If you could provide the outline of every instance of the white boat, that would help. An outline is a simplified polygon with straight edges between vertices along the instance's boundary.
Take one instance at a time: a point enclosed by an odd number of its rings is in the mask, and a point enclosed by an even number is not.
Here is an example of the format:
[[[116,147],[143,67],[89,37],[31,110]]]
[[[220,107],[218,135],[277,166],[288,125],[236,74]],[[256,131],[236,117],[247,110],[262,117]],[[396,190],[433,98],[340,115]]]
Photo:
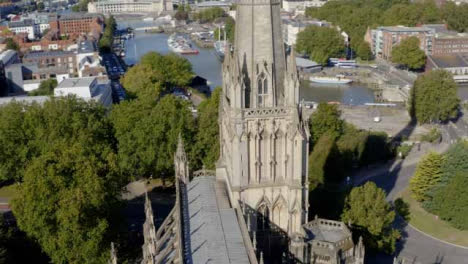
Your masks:
[[[348,84],[352,82],[352,79],[350,79],[342,77],[326,77],[312,76],[311,78],[310,76],[310,81],[315,83],[332,84]]]
[[[187,39],[186,40],[183,36],[179,36],[175,34],[173,34],[167,40],[170,50],[176,53],[177,53],[184,55],[188,55],[197,54],[200,52],[196,49],[192,48],[192,46]]]

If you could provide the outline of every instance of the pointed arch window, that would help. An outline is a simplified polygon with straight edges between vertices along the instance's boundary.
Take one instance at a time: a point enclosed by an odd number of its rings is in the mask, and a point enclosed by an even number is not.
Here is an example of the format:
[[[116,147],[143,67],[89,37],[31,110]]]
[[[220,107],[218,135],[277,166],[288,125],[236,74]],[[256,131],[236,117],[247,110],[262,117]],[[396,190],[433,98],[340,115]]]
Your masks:
[[[266,101],[265,103],[267,96],[269,87],[268,86],[268,80],[263,71],[258,77],[257,84],[258,93],[257,91],[258,97],[258,105],[259,107],[263,107],[266,105]]]

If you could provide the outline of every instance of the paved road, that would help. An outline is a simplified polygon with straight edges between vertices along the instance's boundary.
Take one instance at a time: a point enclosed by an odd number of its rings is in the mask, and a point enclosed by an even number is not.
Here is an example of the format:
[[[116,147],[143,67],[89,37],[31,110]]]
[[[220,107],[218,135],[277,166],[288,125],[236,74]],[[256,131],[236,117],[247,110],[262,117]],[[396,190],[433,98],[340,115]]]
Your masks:
[[[371,170],[360,172],[356,177],[353,183],[355,185],[359,185],[368,180],[374,181],[380,187],[386,190],[387,194],[387,200],[392,200],[409,185],[409,181],[415,170],[418,160],[426,153],[430,150],[441,152],[445,151],[449,146],[448,142],[459,137],[461,130],[455,128],[451,125],[447,125],[442,133],[445,137],[445,142],[439,145],[434,146],[426,145],[419,151],[413,150],[406,160],[392,162]],[[397,245],[399,250],[398,255],[405,258],[415,264],[421,263],[422,264],[436,263],[445,264],[468,264],[468,249],[466,249],[450,245],[432,238],[399,221],[404,238]],[[390,263],[387,256],[377,256],[368,262],[378,264],[385,263]]]

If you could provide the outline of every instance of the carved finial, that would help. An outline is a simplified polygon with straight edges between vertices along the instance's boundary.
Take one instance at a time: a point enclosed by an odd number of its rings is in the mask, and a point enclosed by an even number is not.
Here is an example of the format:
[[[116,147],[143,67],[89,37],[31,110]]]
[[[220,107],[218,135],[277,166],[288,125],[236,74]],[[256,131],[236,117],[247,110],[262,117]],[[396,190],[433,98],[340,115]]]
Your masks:
[[[318,215],[316,214],[314,218],[316,220],[318,220]]]
[[[264,252],[260,252],[260,260],[259,264],[264,264],[263,253]]]
[[[115,249],[114,244],[115,243],[111,242],[111,250],[110,255],[111,255],[109,260],[108,263],[111,264],[117,264],[117,254]]]

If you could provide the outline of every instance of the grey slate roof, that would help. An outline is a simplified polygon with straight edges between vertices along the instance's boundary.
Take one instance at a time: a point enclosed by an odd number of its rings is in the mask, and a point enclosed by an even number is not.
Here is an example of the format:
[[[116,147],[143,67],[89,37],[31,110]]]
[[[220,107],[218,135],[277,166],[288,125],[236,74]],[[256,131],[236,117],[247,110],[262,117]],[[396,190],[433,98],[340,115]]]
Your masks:
[[[449,68],[468,67],[468,56],[466,55],[461,55],[457,54],[455,55],[445,55],[429,56],[429,60],[430,60],[439,68]]]
[[[214,176],[204,176],[194,178],[187,186],[189,227],[190,237],[189,245],[191,253],[192,263],[240,264],[249,263],[247,252],[242,238],[242,234],[240,229],[235,210],[232,208],[227,208],[218,205],[215,188],[216,180]]]

